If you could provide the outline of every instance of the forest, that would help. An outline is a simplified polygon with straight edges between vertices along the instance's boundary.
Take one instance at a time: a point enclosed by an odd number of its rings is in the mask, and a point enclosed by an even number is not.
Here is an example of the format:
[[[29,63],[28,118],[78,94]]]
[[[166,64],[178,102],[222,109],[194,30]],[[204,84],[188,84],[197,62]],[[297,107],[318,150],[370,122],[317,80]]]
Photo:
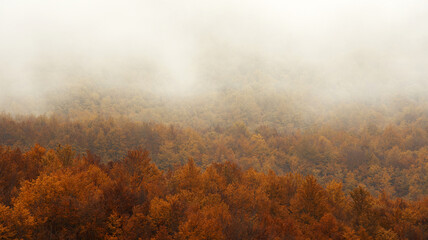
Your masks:
[[[398,104],[378,106],[348,104],[324,114],[326,121],[319,123],[314,116],[303,125],[276,129],[273,116],[264,124],[258,125],[252,120],[234,122],[211,119],[212,125],[193,125],[193,119],[181,122],[180,116],[168,117],[169,121],[138,121],[136,116],[117,114],[112,110],[109,116],[97,113],[98,105],[87,98],[74,97],[67,108],[73,112],[57,111],[49,115],[0,115],[0,182],[1,192],[0,237],[7,239],[426,239],[428,235],[428,119],[423,100],[415,98],[400,98],[391,101]],[[244,116],[261,114],[252,108],[252,113],[243,111]],[[243,110],[242,103],[236,102],[236,108]],[[88,103],[83,105],[78,99],[85,99]],[[151,109],[158,113],[162,109]]]
[[[90,152],[77,155],[70,145],[47,150],[38,144],[26,152],[4,146],[0,147],[1,194],[0,199],[0,238],[5,239],[386,239],[427,239],[428,198],[415,201],[393,198],[386,190],[374,197],[365,187],[359,186],[345,192],[342,183],[332,179],[324,188],[312,175],[303,176],[297,173],[278,175],[274,172],[262,173],[253,169],[243,170],[236,164],[229,161],[209,164],[203,171],[191,158],[185,164],[166,171],[159,170],[151,160],[148,152],[139,148],[128,151],[120,160],[103,164],[101,159]]]
[[[267,174],[270,170],[281,176],[290,172],[315,176],[320,183],[324,185],[333,180],[342,182],[345,190],[349,191],[361,184],[372,194],[377,195],[384,190],[395,197],[417,200],[428,195],[428,107],[424,98],[394,98],[386,102],[382,107],[352,103],[346,104],[322,114],[314,114],[305,118],[304,125],[295,125],[272,107],[271,111],[262,106],[253,107],[246,102],[236,102],[228,105],[232,108],[241,109],[244,120],[233,122],[227,116],[223,119],[209,107],[203,109],[196,116],[213,116],[208,120],[191,118],[186,121],[179,115],[164,115],[165,121],[143,121],[137,116],[129,115],[140,108],[136,103],[134,108],[120,103],[132,103],[133,94],[120,98],[125,101],[110,105],[109,115],[98,112],[99,105],[89,97],[82,97],[87,94],[83,91],[80,97],[74,97],[66,104],[68,111],[60,111],[61,107],[57,107],[54,114],[37,116],[14,116],[7,114],[0,115],[0,144],[20,148],[25,151],[31,149],[36,143],[53,150],[59,145],[71,145],[78,154],[83,154],[88,150],[101,157],[103,163],[119,160],[130,148],[142,147],[150,152],[150,156],[159,169],[166,170],[185,164],[189,158],[193,158],[196,164],[203,169],[214,163],[233,162],[246,170],[250,168]],[[177,103],[181,115],[190,116],[195,109],[184,103]],[[248,116],[267,114],[269,118],[262,124]],[[165,107],[149,108],[152,116],[167,111]],[[122,115],[113,109],[128,109]],[[106,92],[103,98],[110,98],[113,92]],[[65,102],[57,102],[57,106],[63,106]],[[286,127],[274,127],[279,124]],[[149,100],[148,104],[156,105]],[[101,109],[108,107],[101,105]]]
[[[310,239],[341,240],[428,240],[428,30],[428,2],[424,0],[389,1],[295,0],[242,1],[238,0],[96,0],[90,1],[0,0],[0,240],[64,239],[143,240],[306,240]]]

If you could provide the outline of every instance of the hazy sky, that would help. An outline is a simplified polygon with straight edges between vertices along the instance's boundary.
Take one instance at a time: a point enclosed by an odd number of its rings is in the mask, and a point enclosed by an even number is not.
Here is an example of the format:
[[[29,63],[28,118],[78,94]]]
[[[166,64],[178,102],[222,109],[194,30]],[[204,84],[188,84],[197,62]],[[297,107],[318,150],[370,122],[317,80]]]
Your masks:
[[[341,88],[357,88],[363,91],[370,89],[373,94],[382,89],[388,90],[426,87],[428,80],[428,1],[405,0],[401,1],[387,0],[353,1],[343,0],[321,1],[300,0],[290,1],[280,0],[246,1],[224,0],[203,1],[199,0],[155,0],[151,1],[133,0],[75,0],[71,1],[45,0],[0,0],[0,96],[0,101],[5,101],[5,96],[30,95],[77,81],[94,81],[98,84],[126,84],[131,82],[184,92],[192,88],[202,77],[202,62],[215,62],[223,59],[205,59],[213,56],[211,52],[226,51],[225,57],[242,54],[242,59],[249,55],[257,55],[265,64],[278,64],[280,68],[293,69],[294,64],[316,71],[319,75],[312,80],[330,88],[319,91],[326,92]],[[157,81],[148,83],[148,77]]]

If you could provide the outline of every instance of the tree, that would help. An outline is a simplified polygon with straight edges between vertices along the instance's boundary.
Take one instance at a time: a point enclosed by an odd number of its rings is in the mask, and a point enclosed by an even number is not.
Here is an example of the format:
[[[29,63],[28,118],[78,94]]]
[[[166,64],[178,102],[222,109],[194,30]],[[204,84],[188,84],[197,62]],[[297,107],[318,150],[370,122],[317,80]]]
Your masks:
[[[295,197],[294,197],[292,206],[296,211],[304,216],[307,215],[316,219],[320,219],[327,211],[327,198],[326,193],[322,186],[317,183],[316,179],[312,176],[307,176],[305,180],[299,188]]]
[[[103,224],[107,217],[100,207],[103,205],[102,190],[105,186],[111,183],[109,177],[96,166],[90,166],[88,169],[74,173],[70,170],[60,171],[49,175],[43,174],[33,181],[25,181],[18,196],[14,201],[14,208],[21,209],[30,213],[26,220],[28,222],[30,217],[34,219],[34,231],[32,234],[35,238],[44,239],[57,239],[74,237],[83,238],[100,238],[103,234]]]

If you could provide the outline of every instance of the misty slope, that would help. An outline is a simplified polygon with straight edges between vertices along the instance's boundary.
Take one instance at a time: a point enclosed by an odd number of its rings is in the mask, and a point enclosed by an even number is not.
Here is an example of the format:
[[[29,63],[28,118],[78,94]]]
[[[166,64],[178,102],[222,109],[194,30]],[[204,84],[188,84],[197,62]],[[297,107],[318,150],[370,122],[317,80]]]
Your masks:
[[[227,127],[242,121],[252,129],[260,125],[267,125],[282,131],[290,132],[315,126],[334,125],[341,129],[356,129],[365,124],[373,124],[383,128],[389,124],[399,124],[403,121],[409,123],[428,116],[428,99],[423,93],[415,93],[411,96],[404,94],[393,94],[375,98],[359,99],[352,99],[337,101],[334,96],[330,99],[312,94],[309,90],[304,91],[276,89],[271,84],[247,83],[242,88],[223,87],[217,90],[208,91],[206,90],[186,96],[167,96],[143,90],[129,88],[125,89],[89,86],[82,86],[71,88],[48,96],[46,103],[46,112],[77,120],[82,119],[93,119],[99,117],[125,117],[137,121],[151,121],[161,123],[171,123],[203,129],[218,125]]]
[[[0,239],[159,239],[168,240],[199,239],[336,239],[366,239],[371,240],[428,239],[428,0],[377,1],[309,0],[212,0],[94,0],[90,1],[0,0]]]
[[[385,127],[374,123],[384,122],[382,118],[378,120],[374,119],[370,122],[357,121],[360,125],[342,120],[321,126],[313,125],[309,128],[290,132],[284,131],[265,125],[259,126],[252,130],[241,121],[228,127],[219,125],[204,129],[157,123],[137,122],[121,118],[74,120],[61,116],[41,117],[24,116],[16,118],[6,115],[0,116],[0,145],[7,145],[28,150],[37,143],[54,149],[59,145],[71,144],[77,153],[81,154],[88,150],[100,156],[105,162],[118,161],[128,148],[142,147],[148,150],[157,166],[162,169],[168,169],[183,164],[191,157],[197,164],[205,169],[210,163],[232,161],[245,169],[250,168],[265,172],[272,170],[279,174],[283,175],[289,172],[314,175],[323,185],[334,179],[344,183],[344,189],[349,190],[359,185],[365,185],[374,195],[385,189],[394,196],[417,199],[427,194],[428,184],[428,117],[415,109],[406,109],[398,115],[403,117]]]

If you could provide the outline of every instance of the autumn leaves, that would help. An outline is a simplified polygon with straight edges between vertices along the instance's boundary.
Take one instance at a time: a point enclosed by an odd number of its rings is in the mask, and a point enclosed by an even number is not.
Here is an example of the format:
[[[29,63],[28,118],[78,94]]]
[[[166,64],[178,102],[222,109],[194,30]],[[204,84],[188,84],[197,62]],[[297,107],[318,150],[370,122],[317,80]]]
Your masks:
[[[418,202],[411,202],[400,199],[391,199],[386,192],[374,198],[364,187],[358,187],[349,192],[343,192],[341,183],[332,180],[324,189],[313,176],[304,177],[298,174],[277,175],[271,171],[267,174],[250,169],[245,171],[230,162],[211,164],[203,171],[191,159],[184,165],[165,172],[161,171],[150,161],[149,153],[140,149],[129,151],[122,160],[108,165],[101,164],[102,160],[92,154],[75,155],[70,147],[60,147],[55,150],[47,150],[37,145],[25,153],[5,147],[0,147],[0,165],[2,194],[0,209],[0,237],[9,239],[201,239],[355,239],[367,237],[374,239],[424,239],[427,235],[426,227],[423,223],[428,209],[426,199]],[[13,173],[6,170],[13,169]]]

